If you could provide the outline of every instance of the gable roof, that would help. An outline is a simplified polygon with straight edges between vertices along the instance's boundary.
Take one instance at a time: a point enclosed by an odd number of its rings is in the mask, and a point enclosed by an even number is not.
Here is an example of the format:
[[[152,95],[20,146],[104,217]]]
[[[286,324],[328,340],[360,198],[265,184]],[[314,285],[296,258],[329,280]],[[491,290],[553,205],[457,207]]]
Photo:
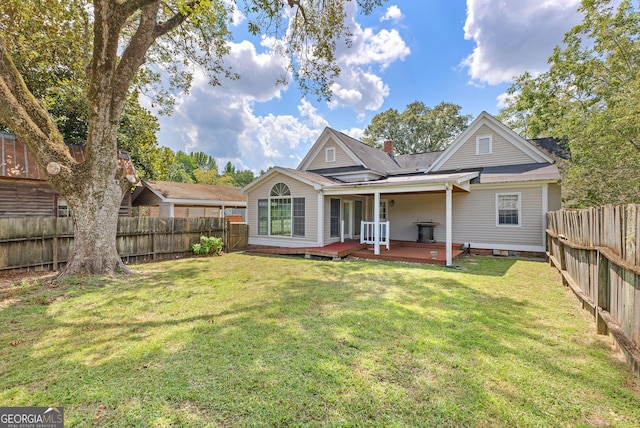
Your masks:
[[[563,160],[569,160],[571,157],[569,148],[560,140],[553,138],[549,137],[540,138],[528,139],[527,141],[532,144],[545,153],[550,157],[556,161]]]
[[[464,143],[484,125],[486,125],[518,149],[530,157],[533,162],[538,163],[554,163],[553,159],[536,147],[528,142],[519,135],[484,110],[453,142],[448,148],[444,150],[439,158],[428,167],[427,172],[436,171],[442,167],[464,144]]]
[[[399,169],[398,164],[386,153],[367,145],[362,142],[327,126],[296,169],[306,171],[313,161],[319,154],[323,146],[330,140],[336,143],[354,161],[354,165],[359,165],[367,169],[384,174]]]
[[[424,169],[428,167],[436,160],[440,157],[443,151],[436,151],[432,152],[418,153],[412,154],[396,155],[395,160],[401,168],[406,170],[411,169],[417,170]]]
[[[333,134],[368,168],[372,170],[387,173],[397,170],[399,167],[398,163],[388,154],[380,150],[370,146],[341,132],[330,129]]]
[[[228,186],[216,186],[212,185],[170,182],[150,180],[142,180],[142,185],[156,195],[165,202],[204,201],[237,202],[246,202],[246,197],[242,195],[239,188]]]
[[[240,190],[241,193],[245,193],[265,180],[275,174],[279,173],[312,186],[314,189],[319,190],[326,186],[337,183],[335,181],[316,173],[294,169],[275,166]]]

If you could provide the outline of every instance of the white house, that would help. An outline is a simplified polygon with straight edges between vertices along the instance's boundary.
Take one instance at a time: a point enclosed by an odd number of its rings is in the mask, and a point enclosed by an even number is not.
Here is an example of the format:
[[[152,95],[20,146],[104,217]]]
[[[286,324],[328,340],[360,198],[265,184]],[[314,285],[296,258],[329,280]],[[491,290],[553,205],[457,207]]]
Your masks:
[[[247,217],[250,245],[286,247],[320,247],[345,239],[356,239],[373,244],[376,255],[389,240],[410,241],[434,241],[446,243],[447,264],[451,265],[452,243],[468,243],[472,249],[503,250],[514,252],[545,252],[546,212],[561,208],[560,174],[550,154],[532,142],[524,139],[484,111],[473,122],[445,151],[394,156],[392,142],[386,142],[384,151],[375,149],[342,133],[326,128],[296,169],[274,167],[241,190],[247,195]]]

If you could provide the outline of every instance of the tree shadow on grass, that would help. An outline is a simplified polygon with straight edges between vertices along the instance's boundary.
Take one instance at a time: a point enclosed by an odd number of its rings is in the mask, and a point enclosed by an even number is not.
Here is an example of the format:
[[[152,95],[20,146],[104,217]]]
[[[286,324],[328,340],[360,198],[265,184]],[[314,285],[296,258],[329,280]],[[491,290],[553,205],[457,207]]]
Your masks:
[[[75,290],[74,297],[54,304],[21,306],[20,318],[2,334],[3,340],[23,333],[25,341],[2,349],[0,406],[55,401],[64,405],[71,425],[101,424],[121,426],[175,425],[283,426],[288,425],[448,425],[469,426],[510,425],[570,425],[580,419],[587,407],[604,420],[612,420],[611,412],[625,418],[624,423],[639,421],[638,412],[629,414],[617,404],[621,400],[638,408],[638,398],[622,387],[621,375],[612,368],[608,353],[598,342],[586,347],[576,343],[571,334],[537,315],[548,302],[526,300],[470,286],[467,272],[420,269],[399,265],[380,266],[369,263],[333,263],[281,259],[274,261],[243,257],[228,260],[254,268],[242,271],[230,263],[218,263],[213,270],[204,272],[199,263],[169,270],[167,278],[154,269],[147,274],[150,280],[140,284],[117,284],[97,289]],[[0,323],[14,318],[0,313]],[[188,286],[175,280],[189,277]]]

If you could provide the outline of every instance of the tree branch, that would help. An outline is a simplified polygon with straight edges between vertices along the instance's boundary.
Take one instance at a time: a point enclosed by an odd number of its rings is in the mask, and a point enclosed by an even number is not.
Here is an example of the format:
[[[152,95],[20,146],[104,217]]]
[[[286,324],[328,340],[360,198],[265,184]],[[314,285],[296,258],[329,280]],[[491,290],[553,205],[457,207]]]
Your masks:
[[[0,39],[0,118],[23,143],[28,146],[30,152],[34,155],[41,165],[54,161],[62,165],[66,172],[75,162],[71,156],[55,123],[47,112],[30,92],[10,56],[2,39]]]
[[[155,32],[157,15],[159,10],[159,1],[156,0],[143,7],[141,11],[140,21],[137,29],[123,53],[116,69],[113,82],[113,102],[112,106],[113,112],[119,116],[120,110],[126,98],[130,84],[139,68],[145,61],[146,52],[156,39]]]
[[[154,32],[156,38],[161,36],[174,29],[183,23],[191,14],[184,14],[179,12],[164,22],[157,25]],[[198,0],[188,3],[186,6],[187,9],[191,9],[201,2]]]
[[[129,0],[122,3],[123,10],[128,17],[138,10],[143,8],[157,1],[158,0]]]

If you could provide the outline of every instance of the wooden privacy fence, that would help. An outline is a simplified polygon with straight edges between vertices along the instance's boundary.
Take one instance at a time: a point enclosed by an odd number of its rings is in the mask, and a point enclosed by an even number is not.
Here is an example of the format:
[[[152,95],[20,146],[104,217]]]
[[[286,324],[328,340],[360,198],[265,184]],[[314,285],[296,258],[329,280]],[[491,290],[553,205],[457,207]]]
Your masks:
[[[547,245],[550,262],[561,272],[565,284],[569,285],[581,300],[584,308],[590,311],[595,317],[597,332],[601,334],[611,334],[625,354],[629,363],[636,373],[640,373],[640,254],[636,247],[640,239],[640,205],[609,206],[579,210],[561,210],[547,214]]]
[[[198,242],[202,235],[219,237],[223,239],[226,252],[246,249],[248,237],[248,225],[232,223],[225,219],[207,217],[183,218],[134,217],[119,217],[116,243],[119,254],[126,263],[132,263],[150,260],[160,260],[191,255],[190,244]],[[57,270],[67,262],[73,251],[73,224],[71,218],[50,218],[16,218],[0,219],[0,273],[25,270]]]

